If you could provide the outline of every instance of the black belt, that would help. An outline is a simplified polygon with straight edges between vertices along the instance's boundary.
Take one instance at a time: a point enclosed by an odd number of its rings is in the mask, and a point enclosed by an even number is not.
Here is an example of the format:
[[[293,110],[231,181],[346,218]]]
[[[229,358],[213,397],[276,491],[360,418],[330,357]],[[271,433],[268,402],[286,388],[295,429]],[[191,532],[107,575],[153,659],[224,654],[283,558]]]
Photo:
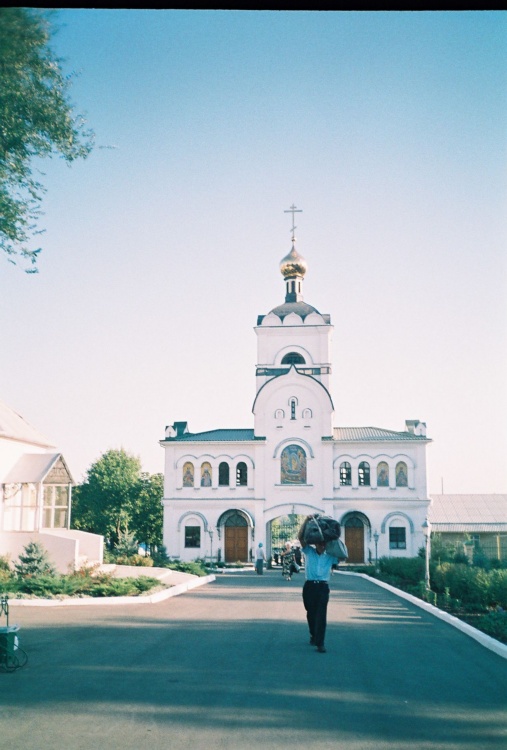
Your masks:
[[[327,581],[319,580],[307,580],[308,583],[321,584],[325,584],[329,583]]]

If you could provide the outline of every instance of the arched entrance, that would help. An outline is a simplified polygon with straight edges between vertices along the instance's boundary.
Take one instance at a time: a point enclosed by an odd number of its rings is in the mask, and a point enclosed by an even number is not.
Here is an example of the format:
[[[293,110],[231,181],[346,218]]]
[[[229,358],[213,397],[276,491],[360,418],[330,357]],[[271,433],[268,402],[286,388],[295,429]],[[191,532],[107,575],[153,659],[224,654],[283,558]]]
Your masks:
[[[224,520],[224,550],[225,562],[248,562],[248,525],[247,521],[243,515],[237,511],[231,511]]]
[[[272,520],[269,524],[270,547],[272,557],[276,563],[279,558],[279,556],[287,541],[293,542],[297,539],[298,532],[306,516],[292,513],[291,514],[280,516]]]
[[[361,513],[358,512],[347,515],[342,522],[345,532],[345,544],[347,545],[349,556],[347,562],[350,563],[361,564],[365,562],[365,531],[370,528],[370,524],[366,516]]]

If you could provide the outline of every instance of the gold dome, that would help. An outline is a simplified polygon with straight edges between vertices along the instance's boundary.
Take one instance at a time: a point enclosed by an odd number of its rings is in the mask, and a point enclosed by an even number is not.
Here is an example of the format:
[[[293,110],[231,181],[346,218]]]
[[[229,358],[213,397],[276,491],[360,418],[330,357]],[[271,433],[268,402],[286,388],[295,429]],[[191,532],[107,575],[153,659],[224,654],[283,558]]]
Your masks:
[[[306,261],[296,250],[293,243],[291,251],[280,261],[280,270],[284,278],[285,279],[297,276],[305,277],[304,276],[307,270],[307,265]]]

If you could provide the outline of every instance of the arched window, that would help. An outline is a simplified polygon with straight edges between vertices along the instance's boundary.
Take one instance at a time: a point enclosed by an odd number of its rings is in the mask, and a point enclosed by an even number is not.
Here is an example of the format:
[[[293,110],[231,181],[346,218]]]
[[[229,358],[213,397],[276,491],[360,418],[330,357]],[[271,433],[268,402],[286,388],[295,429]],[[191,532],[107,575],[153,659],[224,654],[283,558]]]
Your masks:
[[[281,484],[306,484],[307,478],[307,459],[304,449],[297,445],[289,445],[281,452]]]
[[[280,364],[305,364],[305,360],[302,355],[296,352],[291,352],[283,356]]]
[[[312,414],[312,410],[308,408],[306,408],[305,410],[304,408],[302,415],[303,419],[311,419],[313,415]]]
[[[343,462],[340,466],[340,485],[351,485],[351,465],[347,462]]]
[[[363,461],[359,464],[358,471],[359,486],[370,486],[370,467],[369,463]]]
[[[247,470],[247,466],[245,462],[238,462],[236,469],[236,486],[247,486],[247,477],[248,479]]]
[[[377,467],[377,487],[389,487],[389,468],[387,462],[380,462]]]
[[[222,462],[219,464],[218,475],[218,482],[219,486],[229,486],[229,464],[226,462]]]
[[[291,421],[296,419],[296,408],[297,402],[294,398],[290,400],[291,417]]]
[[[408,487],[408,479],[407,466],[405,462],[398,462],[396,466],[396,487]]]
[[[210,463],[204,462],[201,466],[201,487],[212,487],[212,468]]]
[[[183,487],[194,487],[194,465],[190,462],[186,462],[183,467],[183,476],[182,483]]]

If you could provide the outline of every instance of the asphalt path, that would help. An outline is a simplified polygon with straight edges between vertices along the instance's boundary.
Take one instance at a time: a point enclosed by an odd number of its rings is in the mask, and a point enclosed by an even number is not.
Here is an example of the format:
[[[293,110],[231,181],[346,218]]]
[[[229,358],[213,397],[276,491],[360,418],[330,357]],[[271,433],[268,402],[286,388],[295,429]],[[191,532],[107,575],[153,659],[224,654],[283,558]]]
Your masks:
[[[303,575],[284,582],[279,569],[258,576],[252,571],[220,575],[215,582],[157,604],[109,606],[11,608],[11,622],[20,624],[20,643],[30,656],[27,666],[13,673],[0,673],[0,749],[5,750],[211,750],[282,750],[305,748],[315,750],[486,750],[492,748],[507,750],[507,661],[441,620],[362,578],[337,574],[332,577],[325,655],[310,646],[301,594]]]

